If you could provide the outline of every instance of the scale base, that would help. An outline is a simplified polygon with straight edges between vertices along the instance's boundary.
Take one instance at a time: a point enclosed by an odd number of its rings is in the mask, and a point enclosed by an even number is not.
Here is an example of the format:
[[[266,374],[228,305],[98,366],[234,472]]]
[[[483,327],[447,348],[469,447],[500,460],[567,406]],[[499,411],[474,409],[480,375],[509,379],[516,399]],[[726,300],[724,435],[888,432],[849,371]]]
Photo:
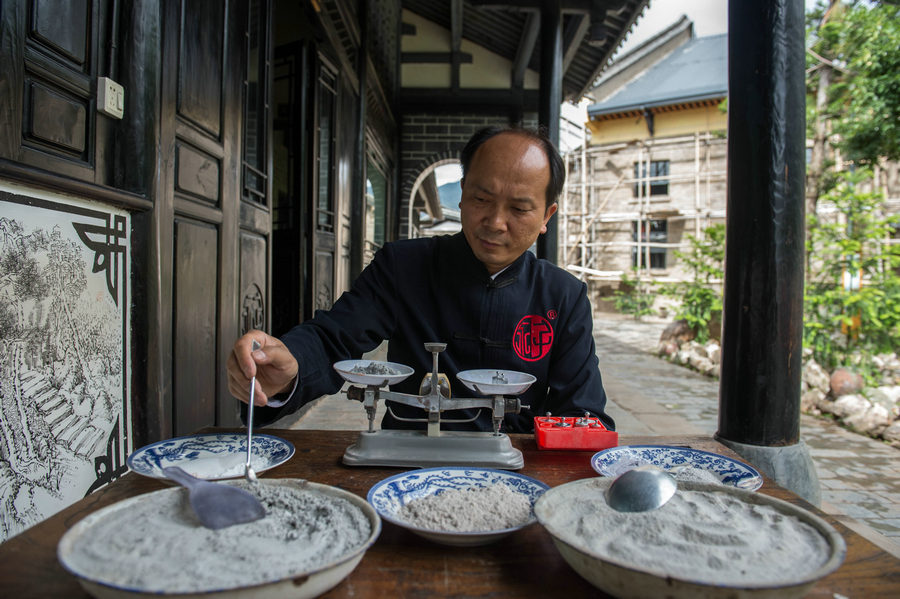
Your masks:
[[[393,430],[379,430],[374,432],[362,431],[356,443],[348,447],[343,456],[343,463],[349,466],[388,466],[411,467],[470,466],[517,470],[525,466],[521,451],[512,447],[509,437],[505,434],[495,435],[491,433],[460,431],[442,431],[440,436],[429,437],[423,431]]]

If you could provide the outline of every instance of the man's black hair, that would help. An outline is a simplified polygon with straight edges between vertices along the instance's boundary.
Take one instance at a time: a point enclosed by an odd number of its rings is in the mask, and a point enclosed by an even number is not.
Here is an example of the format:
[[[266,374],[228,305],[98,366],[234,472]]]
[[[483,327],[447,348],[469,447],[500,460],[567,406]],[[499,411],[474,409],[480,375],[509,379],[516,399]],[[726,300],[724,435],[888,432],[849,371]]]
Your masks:
[[[550,167],[550,178],[546,192],[546,210],[556,201],[562,192],[565,181],[565,170],[563,161],[558,151],[543,129],[530,129],[518,127],[489,126],[475,132],[460,153],[460,160],[462,168],[462,178],[465,179],[472,159],[478,148],[485,142],[495,136],[504,133],[511,133],[524,136],[538,143],[543,149],[548,159]]]

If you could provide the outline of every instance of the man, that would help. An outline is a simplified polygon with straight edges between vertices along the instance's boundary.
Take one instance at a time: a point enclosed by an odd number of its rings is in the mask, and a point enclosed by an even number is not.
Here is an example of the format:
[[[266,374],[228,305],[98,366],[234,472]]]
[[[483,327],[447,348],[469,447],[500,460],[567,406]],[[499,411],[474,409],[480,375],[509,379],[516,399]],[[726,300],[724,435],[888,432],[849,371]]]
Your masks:
[[[432,355],[423,348],[426,342],[447,343],[438,365],[451,381],[451,397],[473,397],[455,376],[463,370],[491,368],[532,373],[538,380],[519,398],[529,409],[505,416],[503,432],[532,432],[535,415],[579,416],[587,412],[602,419],[611,430],[615,424],[604,412],[606,400],[592,338],[592,316],[585,285],[561,269],[527,252],[557,209],[557,200],[564,183],[564,164],[552,143],[538,132],[494,127],[476,132],[461,153],[462,173],[461,220],[463,233],[452,236],[406,240],[386,244],[352,286],[332,307],[289,331],[280,340],[253,330],[237,341],[227,364],[231,394],[245,403],[248,399],[250,377],[256,374],[255,409],[258,425],[268,424],[322,395],[336,393],[344,382],[331,365],[340,360],[357,358],[388,339],[388,360],[413,367],[416,374],[390,388],[394,391],[417,394],[422,377],[432,371]],[[492,431],[490,410],[452,410],[442,413],[443,429]],[[425,428],[425,411],[389,402],[382,428]],[[257,340],[262,348],[251,353],[251,342]]]

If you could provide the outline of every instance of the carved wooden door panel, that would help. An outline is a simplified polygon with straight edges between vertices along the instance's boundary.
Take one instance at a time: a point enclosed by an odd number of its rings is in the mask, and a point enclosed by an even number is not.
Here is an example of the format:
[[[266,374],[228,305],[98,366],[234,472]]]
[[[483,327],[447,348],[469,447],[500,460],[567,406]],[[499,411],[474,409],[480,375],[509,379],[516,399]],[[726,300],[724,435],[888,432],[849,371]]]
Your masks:
[[[335,118],[338,98],[337,72],[326,59],[319,55],[319,75],[316,88],[315,107],[315,157],[313,205],[312,239],[314,259],[313,263],[312,284],[314,296],[312,300],[314,310],[330,308],[335,298],[335,277],[336,229],[337,223],[335,189],[337,183],[335,173],[337,126]]]

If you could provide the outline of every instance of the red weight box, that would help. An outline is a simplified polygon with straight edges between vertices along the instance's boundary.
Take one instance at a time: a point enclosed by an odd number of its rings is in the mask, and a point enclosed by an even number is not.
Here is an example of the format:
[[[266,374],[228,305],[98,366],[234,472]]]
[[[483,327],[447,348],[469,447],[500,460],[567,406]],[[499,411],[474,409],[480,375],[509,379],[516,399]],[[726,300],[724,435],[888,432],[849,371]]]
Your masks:
[[[534,417],[535,438],[539,449],[546,450],[599,450],[618,446],[618,432],[608,430],[598,418],[589,415],[584,417],[558,417],[550,416]]]

